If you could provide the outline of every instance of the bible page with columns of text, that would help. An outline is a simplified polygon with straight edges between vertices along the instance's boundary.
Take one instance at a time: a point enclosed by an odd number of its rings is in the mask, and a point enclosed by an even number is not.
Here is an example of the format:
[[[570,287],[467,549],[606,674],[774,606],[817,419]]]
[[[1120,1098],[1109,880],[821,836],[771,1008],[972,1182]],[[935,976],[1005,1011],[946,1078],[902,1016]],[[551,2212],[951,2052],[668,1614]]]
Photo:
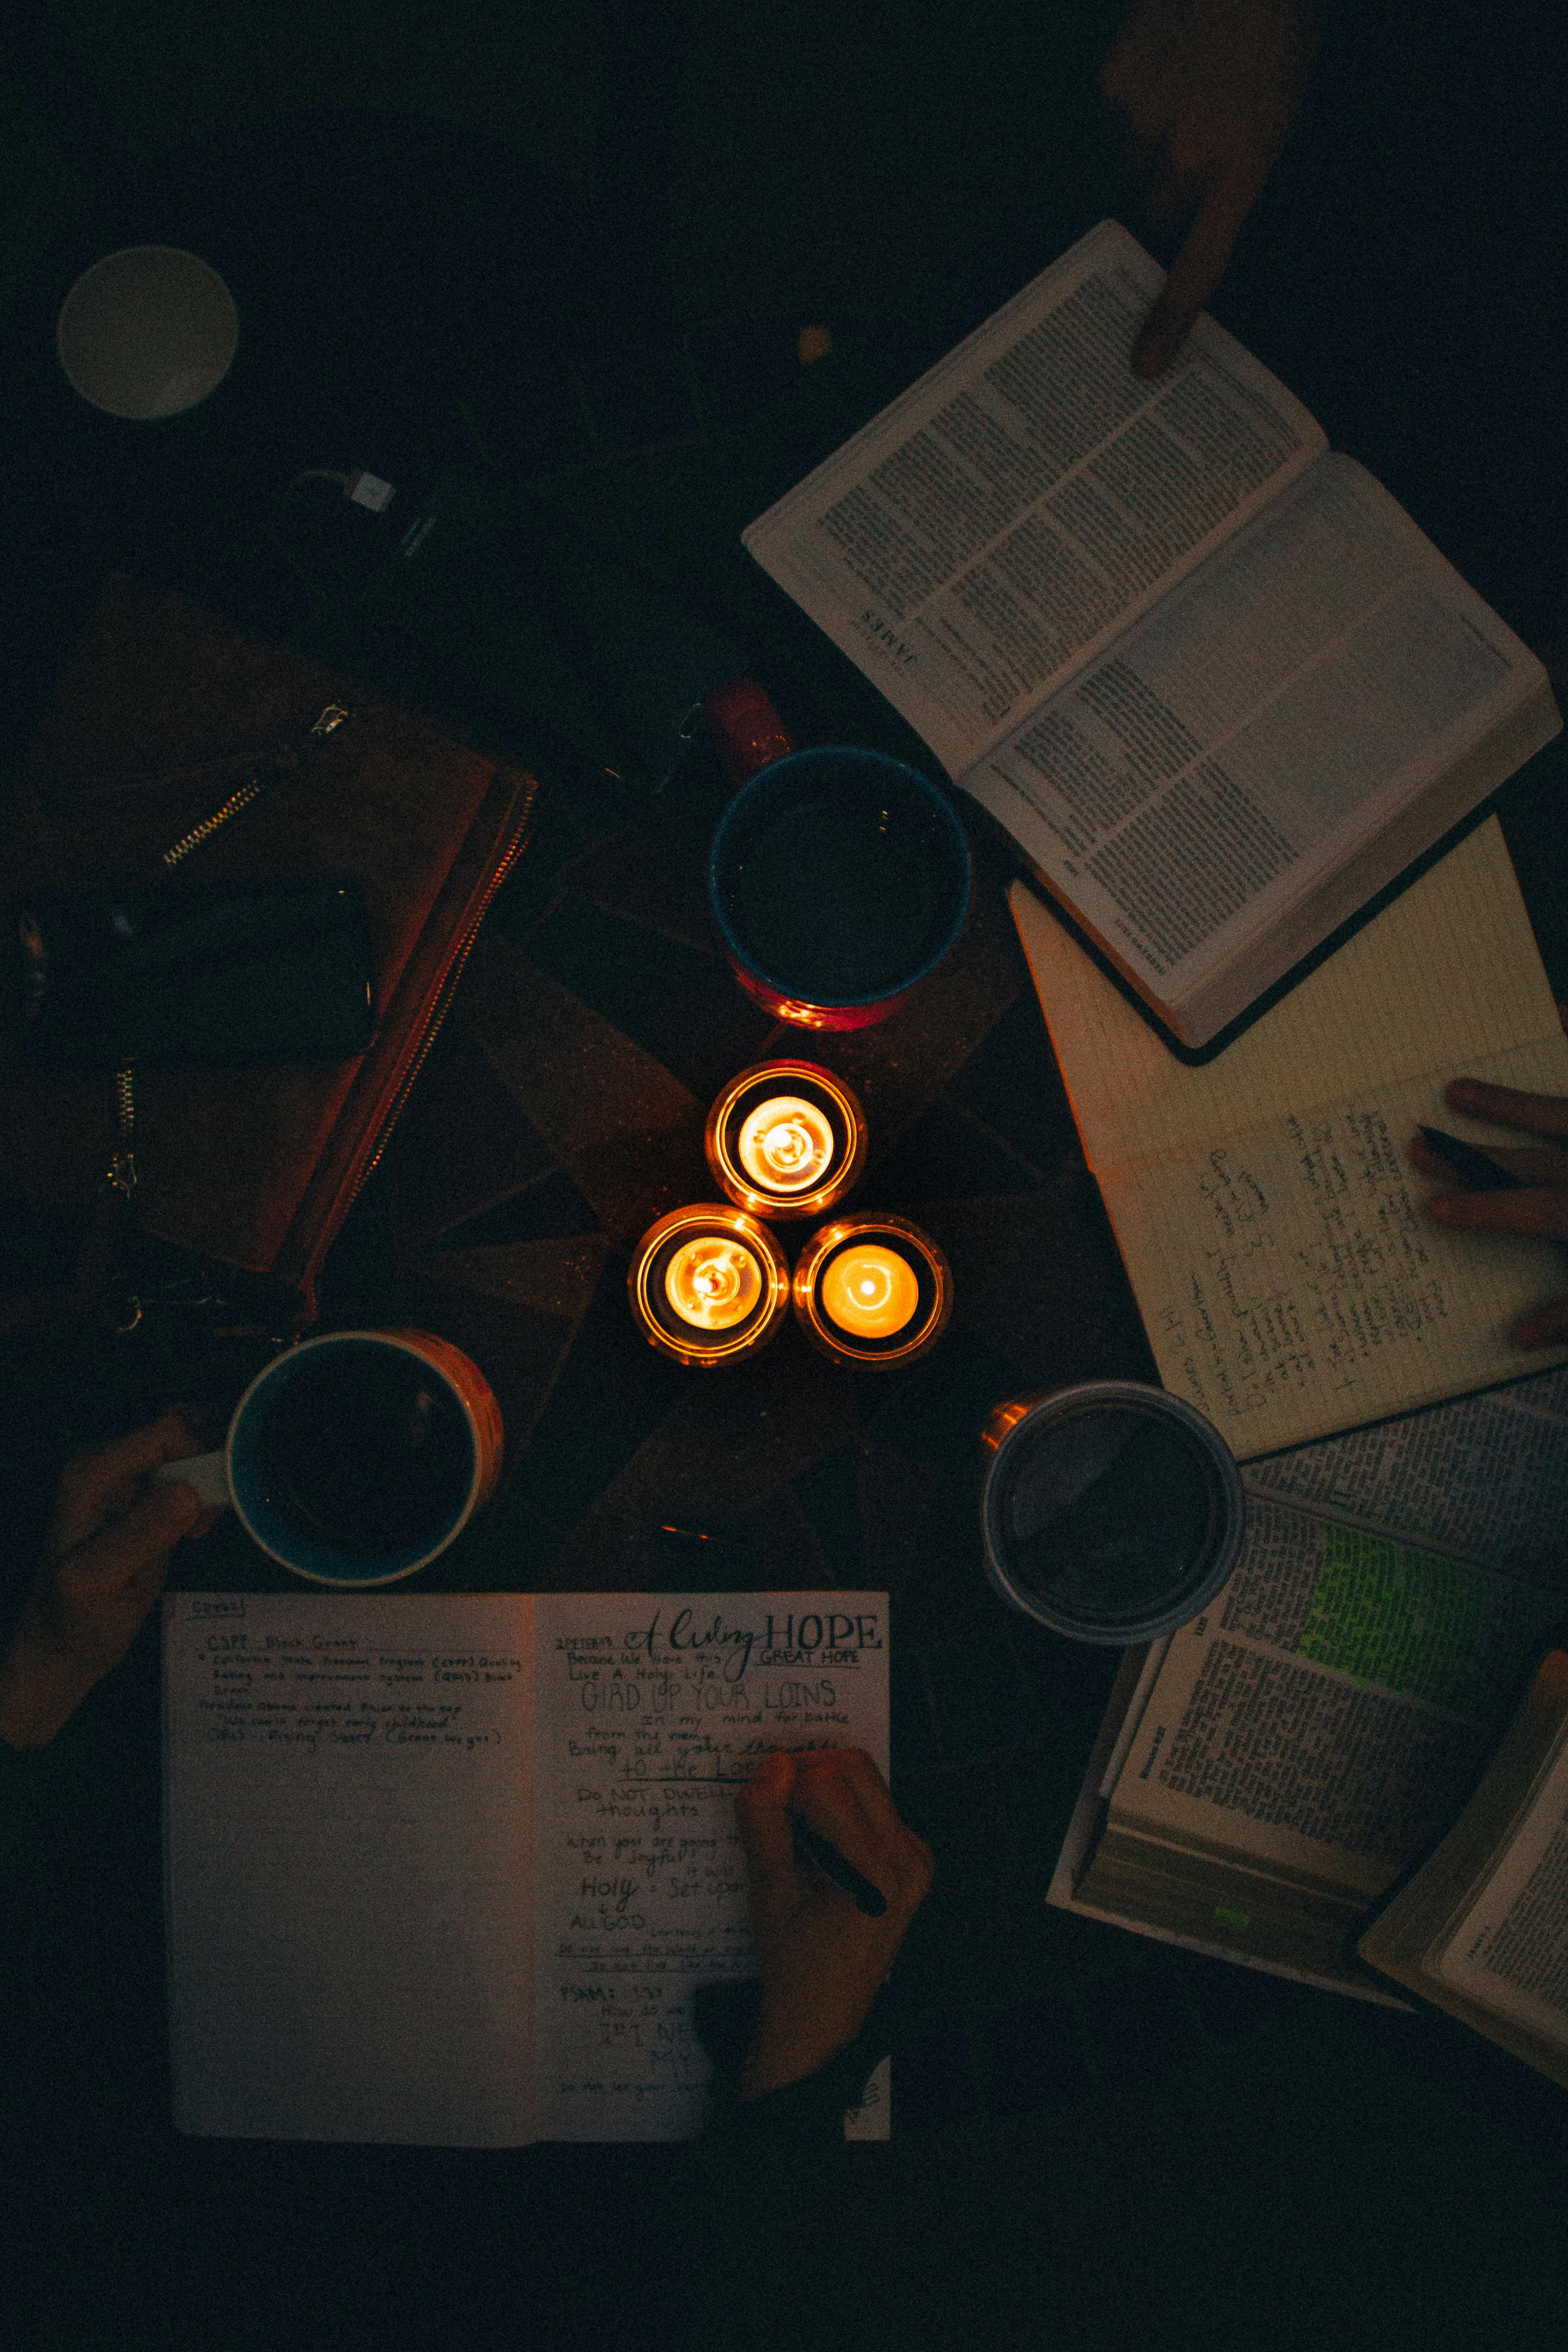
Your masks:
[[[994,751],[1026,710],[1044,702],[1326,448],[1326,437],[1300,401],[1206,313],[1195,320],[1181,361],[1155,383],[1131,373],[1130,352],[1166,274],[1122,226],[1102,221],[744,531],[742,543],[922,736],[955,782]]]
[[[1408,862],[1407,809],[1433,789],[1447,796],[1416,848],[1441,834],[1561,728],[1540,664],[1363,467],[1327,453],[960,782],[1014,835],[1043,878],[1151,1002],[1194,1005],[1224,997],[1231,1018],[1331,928],[1319,912],[1368,853],[1381,855],[1384,870],[1354,886],[1346,914]]]

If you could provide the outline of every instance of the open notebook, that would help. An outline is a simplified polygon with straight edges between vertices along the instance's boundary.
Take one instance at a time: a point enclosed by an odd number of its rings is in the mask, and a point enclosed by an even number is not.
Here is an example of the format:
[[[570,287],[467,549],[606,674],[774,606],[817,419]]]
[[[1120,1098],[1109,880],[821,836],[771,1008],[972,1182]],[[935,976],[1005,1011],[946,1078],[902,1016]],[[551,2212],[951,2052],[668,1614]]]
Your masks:
[[[1518,1351],[1505,1335],[1519,1316],[1563,1286],[1563,1252],[1543,1241],[1446,1232],[1429,1222],[1405,1151],[1417,1123],[1437,1124],[1484,1145],[1506,1139],[1444,1106],[1445,1082],[1462,1074],[1533,1091],[1568,1094],[1568,1048],[1498,821],[1489,818],[1205,1067],[1177,1062],[1047,909],[1020,883],[1008,894],[1090,1169],[1098,1181],[1163,1383],[1209,1415],[1243,1460],[1561,1362],[1568,1349]]]
[[[520,1595],[371,1592],[335,1594],[177,1593],[163,1601],[167,1923],[175,2127],[191,2135],[468,2146],[689,2137],[701,2126],[709,2067],[693,2029],[691,1994],[698,1983],[755,1974],[734,1793],[771,1749],[858,1746],[889,1767],[886,1594]],[[845,2126],[847,2137],[888,2137],[888,2061]]]

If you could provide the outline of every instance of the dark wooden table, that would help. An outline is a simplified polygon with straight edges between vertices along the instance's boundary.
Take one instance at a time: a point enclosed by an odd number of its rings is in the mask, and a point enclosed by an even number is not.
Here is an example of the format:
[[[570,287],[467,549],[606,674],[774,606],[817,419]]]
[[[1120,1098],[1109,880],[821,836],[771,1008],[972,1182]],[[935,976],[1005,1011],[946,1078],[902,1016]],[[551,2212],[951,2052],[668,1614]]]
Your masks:
[[[926,2024],[899,2078],[899,2135],[962,2162],[986,2137],[1085,2168],[1120,2114],[1170,2095],[1173,2132],[1239,2133],[1223,2193],[1247,2208],[1245,2147],[1275,2162],[1258,2099],[1277,2047],[1314,2084],[1372,2082],[1498,2147],[1554,2144],[1555,2095],[1447,2021],[1394,2018],[1049,1911],[1042,1899],[1116,1659],[1036,1630],[994,1598],[981,1570],[975,1487],[977,1428],[1001,1397],[1091,1374],[1152,1377],[1146,1345],[1067,1107],[1003,896],[1011,861],[977,819],[975,911],[962,947],[901,1017],[812,1049],[861,1094],[873,1147],[859,1202],[910,1214],[939,1239],[955,1271],[956,1314],[938,1350],[906,1375],[838,1373],[789,1330],[753,1362],[714,1376],[680,1370],[646,1347],[625,1302],[628,1250],[661,1208],[712,1192],[700,1152],[703,1111],[732,1072],[802,1035],[771,1031],[720,962],[702,902],[703,856],[724,786],[701,751],[661,797],[637,799],[584,761],[548,761],[539,835],[494,910],[396,1138],[329,1260],[320,1329],[410,1321],[446,1334],[473,1355],[498,1390],[507,1427],[507,1474],[490,1510],[411,1589],[635,1590],[869,1586],[890,1593],[896,1799],[939,1854],[939,1877],[900,1963]],[[47,2190],[32,2225],[63,2275],[95,2231],[103,2297],[153,2281],[171,2309],[214,2315],[210,2340],[295,2343],[302,2295],[344,2296],[351,2270],[386,2342],[440,2281],[447,2340],[489,2344],[488,2313],[521,2314],[525,2250],[617,2200],[658,2197],[658,2150],[466,2152],[179,2143],[168,2129],[159,1849],[158,1653],[155,1623],[58,1744],[29,1874],[7,1900],[14,1931],[1,2025],[17,2134]],[[936,352],[908,348],[836,360],[745,429],[576,482],[574,509],[743,645],[802,741],[859,740],[931,766],[921,746],[741,555],[738,530]],[[479,680],[472,723],[510,755],[532,757],[528,660],[479,582],[449,583],[429,613],[432,677],[450,717]],[[1505,824],[1553,978],[1568,983],[1560,747],[1508,788]],[[184,1586],[296,1589],[228,1523],[176,1563]],[[1172,2163],[1156,2132],[1143,2189],[1157,2206]],[[122,1417],[166,1401],[130,1379],[118,1395]],[[938,350],[970,320],[925,318]],[[353,666],[352,623],[321,652]],[[92,1411],[104,1423],[117,1398],[98,1372]],[[1340,2138],[1317,2163],[1337,2179]]]
[[[630,813],[609,793],[547,793],[539,836],[493,911],[387,1159],[333,1257],[320,1326],[407,1321],[447,1336],[473,1357],[497,1391],[507,1434],[506,1469],[497,1499],[417,1584],[444,1590],[888,1589],[895,1633],[898,1780],[1004,1754],[1068,1723],[1077,1754],[1115,1659],[1045,1633],[996,1600],[983,1576],[977,1514],[978,1431],[991,1406],[1023,1391],[1092,1376],[1152,1378],[1152,1363],[1095,1188],[1089,1178],[1004,894],[1007,866],[981,835],[973,914],[959,948],[900,1015],[849,1035],[815,1035],[773,1025],[738,988],[718,952],[703,887],[706,844],[727,786],[701,751],[658,803]],[[778,1053],[806,1051],[854,1086],[869,1122],[869,1165],[854,1200],[910,1216],[936,1237],[954,1270],[955,1315],[933,1355],[904,1373],[850,1372],[820,1358],[794,1326],[746,1364],[711,1372],[682,1369],[651,1349],[632,1319],[625,1288],[630,1249],[664,1210],[716,1195],[700,1148],[708,1104],[734,1072]],[[179,1559],[179,1581],[286,1591],[293,1581],[229,1523]],[[792,1258],[811,1228],[777,1228]]]

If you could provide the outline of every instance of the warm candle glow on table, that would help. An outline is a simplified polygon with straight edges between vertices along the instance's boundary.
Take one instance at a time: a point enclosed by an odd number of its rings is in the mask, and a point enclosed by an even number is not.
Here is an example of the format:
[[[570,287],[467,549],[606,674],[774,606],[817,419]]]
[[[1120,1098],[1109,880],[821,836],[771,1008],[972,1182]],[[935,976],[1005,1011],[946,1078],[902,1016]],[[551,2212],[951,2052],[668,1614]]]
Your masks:
[[[665,1276],[665,1290],[670,1305],[684,1322],[707,1330],[727,1329],[741,1322],[757,1304],[763,1290],[762,1270],[753,1254],[742,1244],[721,1235],[703,1235],[682,1245],[671,1257]]]
[[[808,1190],[821,1181],[833,1160],[835,1145],[832,1125],[821,1109],[801,1097],[785,1096],[766,1100],[749,1114],[741,1128],[735,1150],[746,1173],[755,1184],[766,1191],[794,1192]]]
[[[831,1262],[822,1278],[820,1294],[822,1311],[839,1328],[855,1336],[882,1338],[900,1331],[914,1316],[920,1297],[916,1273],[896,1251],[870,1244],[847,1249]]]

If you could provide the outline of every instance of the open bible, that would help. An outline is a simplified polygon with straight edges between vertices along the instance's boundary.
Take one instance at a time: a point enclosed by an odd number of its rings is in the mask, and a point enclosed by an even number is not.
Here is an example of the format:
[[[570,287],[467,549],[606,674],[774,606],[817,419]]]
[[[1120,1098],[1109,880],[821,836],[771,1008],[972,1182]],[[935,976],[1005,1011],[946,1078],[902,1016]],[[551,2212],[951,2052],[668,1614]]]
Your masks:
[[[373,1592],[316,1595],[182,1592],[163,1600],[166,1892],[174,2127],[200,2136],[499,2147],[546,2140],[683,2139],[701,2127],[710,2069],[691,2020],[695,1986],[755,1972],[734,1793],[772,1749],[859,1746],[889,1769],[886,1594],[516,1595]],[[889,2061],[882,2062],[846,2121],[847,2137],[887,2138]]]
[[[1510,1716],[1524,1675],[1568,1618],[1568,1369],[1255,1462],[1244,1471],[1249,1524],[1237,1570],[1215,1601],[1184,1629],[1125,1658],[1048,1894],[1053,1904],[1208,1952],[1378,2000],[1395,1998],[1353,1948],[1374,1907],[1464,1805]]]
[[[1303,405],[1225,330],[1201,316],[1173,368],[1152,383],[1130,372],[1132,341],[1165,275],[1125,228],[1105,220],[742,534],[750,552],[879,688],[959,784],[1008,829],[1050,890],[1184,1046],[1204,1046],[1498,787],[1563,726],[1543,667],[1363,467],[1336,453]]]
[[[1543,1659],[1490,1767],[1454,1827],[1360,1939],[1361,1955],[1377,1967],[1568,2088],[1568,1653],[1555,1648]]]

